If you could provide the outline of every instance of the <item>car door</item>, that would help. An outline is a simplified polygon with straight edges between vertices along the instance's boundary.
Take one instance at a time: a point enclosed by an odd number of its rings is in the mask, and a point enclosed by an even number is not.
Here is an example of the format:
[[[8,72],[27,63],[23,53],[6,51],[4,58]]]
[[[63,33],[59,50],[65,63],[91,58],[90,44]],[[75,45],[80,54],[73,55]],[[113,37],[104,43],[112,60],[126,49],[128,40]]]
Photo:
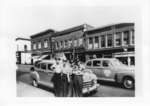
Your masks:
[[[93,60],[93,64],[92,68],[93,72],[97,75],[98,78],[101,78],[102,77],[102,73],[101,60]]]
[[[114,73],[112,69],[112,65],[110,61],[108,60],[103,60],[102,63],[102,75],[101,73],[102,77],[102,78],[107,79],[113,79],[114,77]]]
[[[53,63],[48,63],[47,65],[47,69],[48,79],[50,83],[52,83],[52,79],[54,74],[54,72],[51,67],[52,67]]]
[[[47,82],[47,75],[46,70],[47,68],[46,63],[40,63],[40,70],[38,72],[40,77],[40,81],[43,83]]]

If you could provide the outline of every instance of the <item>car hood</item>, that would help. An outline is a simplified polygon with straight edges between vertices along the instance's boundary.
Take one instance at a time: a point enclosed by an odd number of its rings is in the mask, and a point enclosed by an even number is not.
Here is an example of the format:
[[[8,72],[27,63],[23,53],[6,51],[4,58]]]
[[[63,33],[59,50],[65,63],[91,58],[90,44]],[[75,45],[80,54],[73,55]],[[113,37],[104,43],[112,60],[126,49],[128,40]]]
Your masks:
[[[84,71],[83,75],[83,79],[85,83],[86,82],[93,80],[97,80],[97,78],[95,74],[91,72],[87,71]]]

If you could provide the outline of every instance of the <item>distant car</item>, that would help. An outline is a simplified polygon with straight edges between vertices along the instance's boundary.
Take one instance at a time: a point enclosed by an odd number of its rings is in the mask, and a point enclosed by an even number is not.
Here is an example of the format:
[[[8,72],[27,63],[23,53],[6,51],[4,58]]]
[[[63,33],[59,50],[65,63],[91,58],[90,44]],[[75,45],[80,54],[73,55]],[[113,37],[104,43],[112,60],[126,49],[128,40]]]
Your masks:
[[[115,58],[96,58],[98,59],[93,59],[89,60],[85,63],[85,67],[92,70],[97,76],[99,80],[113,81],[118,83],[122,84],[125,88],[130,89],[134,88],[135,84],[134,69],[135,68],[130,68],[122,63],[118,60]]]
[[[55,61],[53,60],[41,60],[43,61],[39,61],[35,63],[34,67],[31,68],[31,73],[32,85],[37,87],[39,84],[47,86],[47,87],[54,88],[53,81],[52,83],[52,78],[54,74],[53,69],[52,71],[52,67],[55,63]],[[83,78],[83,91],[82,89],[83,94],[88,93],[92,91],[96,91],[99,86],[99,84],[97,82],[97,78],[95,74],[93,74],[93,72],[89,70],[84,70],[83,73],[84,71]]]

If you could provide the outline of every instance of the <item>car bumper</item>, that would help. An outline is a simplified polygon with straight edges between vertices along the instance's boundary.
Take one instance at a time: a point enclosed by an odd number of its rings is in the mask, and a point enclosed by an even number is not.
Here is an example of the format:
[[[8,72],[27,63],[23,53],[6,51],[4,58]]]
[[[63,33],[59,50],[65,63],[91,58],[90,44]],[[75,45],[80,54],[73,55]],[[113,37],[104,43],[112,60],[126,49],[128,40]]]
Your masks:
[[[99,84],[95,84],[94,86],[87,88],[83,88],[82,92],[83,94],[88,93],[90,93],[92,91],[97,90],[97,89],[100,85]]]

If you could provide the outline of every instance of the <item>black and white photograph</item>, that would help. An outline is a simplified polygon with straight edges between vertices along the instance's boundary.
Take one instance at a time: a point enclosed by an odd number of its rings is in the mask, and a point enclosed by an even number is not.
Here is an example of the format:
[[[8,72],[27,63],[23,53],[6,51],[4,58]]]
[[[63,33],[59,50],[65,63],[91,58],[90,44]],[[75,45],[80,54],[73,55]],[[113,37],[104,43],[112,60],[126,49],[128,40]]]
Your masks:
[[[26,17],[31,13],[32,14],[31,19],[35,19],[28,24],[31,24],[36,21],[42,24],[44,18],[45,23],[50,27],[48,29],[43,28],[35,33],[25,37],[18,36],[15,40],[17,49],[16,54],[16,62],[17,68],[16,72],[17,86],[17,96],[43,96],[66,97],[131,97],[135,97],[135,35],[136,29],[135,31],[136,8],[128,6],[122,7],[79,7],[59,7],[62,9],[53,10],[58,7],[53,7],[53,9],[49,9],[52,7],[37,7],[30,9],[22,8],[26,12],[22,15]],[[55,23],[55,27],[62,26],[61,30],[52,27]],[[34,26],[38,29],[40,29],[40,26]],[[17,10],[17,12],[21,13],[21,10]],[[55,19],[52,17],[58,17]],[[58,24],[57,20],[60,21]],[[21,24],[20,22],[17,24]]]
[[[148,40],[143,33],[149,33],[144,30],[146,25],[144,23],[145,15],[150,15],[145,11],[149,9],[147,0],[143,1],[143,5],[138,2],[124,2],[102,2],[87,0],[68,1],[66,0],[62,0],[62,2],[57,2],[52,0],[40,1],[23,1],[14,0],[15,2],[7,0],[2,2],[0,18],[2,31],[0,33],[2,34],[0,44],[2,46],[1,59],[5,64],[1,63],[3,71],[5,67],[8,71],[3,72],[1,75],[2,81],[1,90],[10,89],[6,94],[10,94],[12,98],[16,98],[14,102],[22,98],[27,100],[31,98],[38,98],[50,100],[55,98],[59,99],[72,98],[89,98],[94,99],[113,98],[128,97],[133,99],[143,94],[145,87],[143,83],[148,79],[148,73],[144,74],[147,66],[143,67],[144,58],[148,58],[149,49]],[[2,44],[6,42],[6,46]],[[5,101],[7,96],[4,96]],[[7,84],[6,87],[3,85]]]

